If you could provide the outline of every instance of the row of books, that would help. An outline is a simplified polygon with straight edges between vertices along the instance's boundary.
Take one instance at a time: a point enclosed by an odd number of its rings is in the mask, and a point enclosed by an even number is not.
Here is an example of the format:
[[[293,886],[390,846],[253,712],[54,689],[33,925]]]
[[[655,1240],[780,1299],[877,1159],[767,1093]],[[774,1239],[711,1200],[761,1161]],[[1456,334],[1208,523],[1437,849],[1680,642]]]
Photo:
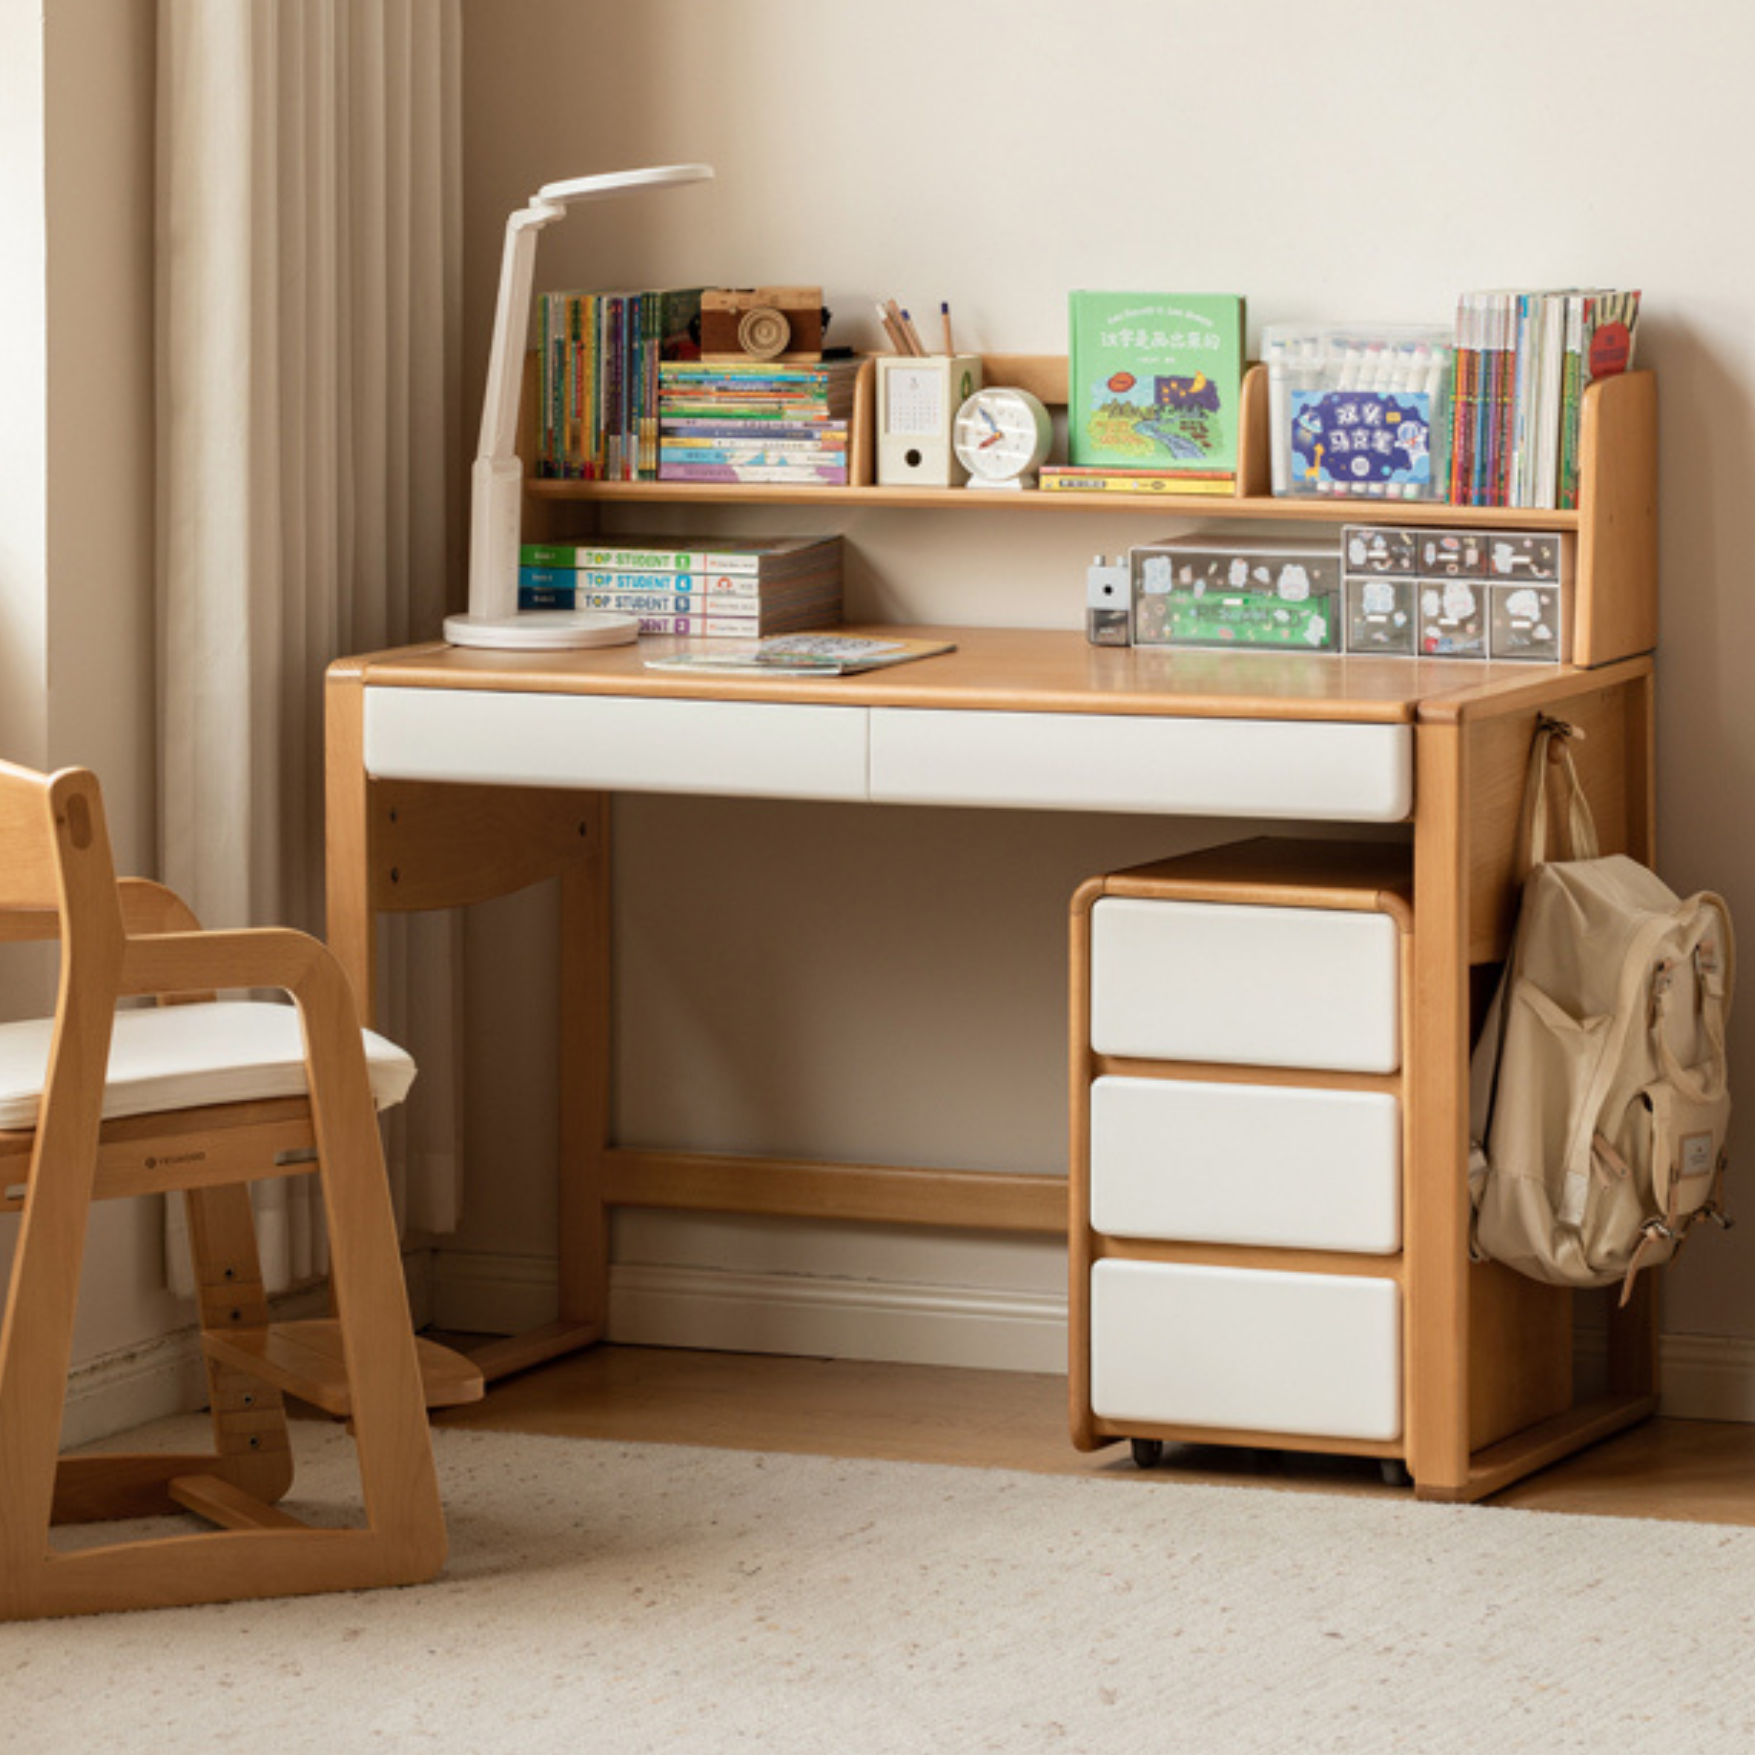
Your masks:
[[[1574,509],[1578,503],[1580,415],[1584,389],[1592,382],[1628,370],[1633,360],[1640,292],[1599,289],[1485,291],[1464,294],[1458,304],[1451,407],[1449,499],[1461,505]]]
[[[858,360],[850,356],[800,363],[665,361],[659,366],[657,479],[672,481],[847,485],[851,416]]]
[[[842,619],[842,541],[838,536],[761,538],[608,536],[581,543],[523,545],[520,557],[519,609],[588,609],[636,614],[642,633],[741,638],[834,626]]]
[[[658,402],[660,361],[697,357],[702,288],[554,293],[540,296],[537,313],[541,396],[536,474],[542,478],[626,481],[657,479],[659,451]]]

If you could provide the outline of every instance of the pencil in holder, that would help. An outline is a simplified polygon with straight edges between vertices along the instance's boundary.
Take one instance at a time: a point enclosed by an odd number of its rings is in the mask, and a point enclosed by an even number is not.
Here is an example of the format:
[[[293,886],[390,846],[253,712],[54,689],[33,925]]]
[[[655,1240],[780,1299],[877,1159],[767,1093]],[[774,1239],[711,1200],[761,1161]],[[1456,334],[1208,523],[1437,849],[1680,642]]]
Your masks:
[[[1264,353],[1268,367],[1272,480],[1274,494],[1411,501],[1443,499],[1447,477],[1449,403],[1453,338],[1447,329],[1399,326],[1314,328],[1270,325],[1264,332]]]

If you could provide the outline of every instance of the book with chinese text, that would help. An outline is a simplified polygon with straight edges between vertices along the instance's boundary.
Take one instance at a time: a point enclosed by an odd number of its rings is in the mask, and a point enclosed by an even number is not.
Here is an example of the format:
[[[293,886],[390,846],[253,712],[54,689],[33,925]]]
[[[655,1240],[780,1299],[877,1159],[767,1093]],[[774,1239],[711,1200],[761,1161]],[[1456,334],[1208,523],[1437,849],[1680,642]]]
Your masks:
[[[1071,292],[1068,429],[1070,461],[1075,466],[1145,471],[1235,472],[1244,356],[1244,300],[1238,295],[1106,292],[1082,290]]]

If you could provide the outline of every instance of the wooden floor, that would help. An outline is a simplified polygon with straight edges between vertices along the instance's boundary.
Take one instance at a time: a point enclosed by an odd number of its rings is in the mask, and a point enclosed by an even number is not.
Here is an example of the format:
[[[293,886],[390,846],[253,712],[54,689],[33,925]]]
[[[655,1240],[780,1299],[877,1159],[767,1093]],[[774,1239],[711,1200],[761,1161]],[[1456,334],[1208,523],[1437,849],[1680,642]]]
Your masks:
[[[1125,1444],[1080,1454],[1067,1437],[1066,1383],[1061,1376],[648,1348],[604,1347],[499,1382],[481,1403],[437,1413],[434,1424],[635,1442],[684,1444],[1094,1475],[1159,1488],[1181,1481],[1258,1485],[1264,1488],[1394,1495],[1372,1461],[1202,1447],[1170,1447],[1160,1468],[1148,1474],[1134,1469]],[[1525,1481],[1489,1502],[1529,1509],[1755,1525],[1755,1425],[1658,1419]]]

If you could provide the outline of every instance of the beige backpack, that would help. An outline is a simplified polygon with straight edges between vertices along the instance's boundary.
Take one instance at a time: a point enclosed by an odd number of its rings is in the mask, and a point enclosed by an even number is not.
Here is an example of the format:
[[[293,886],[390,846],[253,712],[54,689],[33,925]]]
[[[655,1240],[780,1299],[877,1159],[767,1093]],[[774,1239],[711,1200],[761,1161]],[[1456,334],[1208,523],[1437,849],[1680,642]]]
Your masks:
[[[1624,1304],[1638,1270],[1669,1260],[1695,1222],[1709,1216],[1726,1225],[1721,1206],[1729,1102],[1725,1040],[1734,974],[1732,928],[1723,900],[1706,892],[1681,900],[1649,870],[1625,855],[1599,856],[1595,828],[1567,745],[1577,728],[1544,717],[1532,746],[1520,838],[1528,872],[1511,953],[1471,1064],[1471,1180],[1475,1254],[1549,1283],[1587,1287],[1622,1281]],[[1549,772],[1562,790],[1568,859],[1546,861]]]

